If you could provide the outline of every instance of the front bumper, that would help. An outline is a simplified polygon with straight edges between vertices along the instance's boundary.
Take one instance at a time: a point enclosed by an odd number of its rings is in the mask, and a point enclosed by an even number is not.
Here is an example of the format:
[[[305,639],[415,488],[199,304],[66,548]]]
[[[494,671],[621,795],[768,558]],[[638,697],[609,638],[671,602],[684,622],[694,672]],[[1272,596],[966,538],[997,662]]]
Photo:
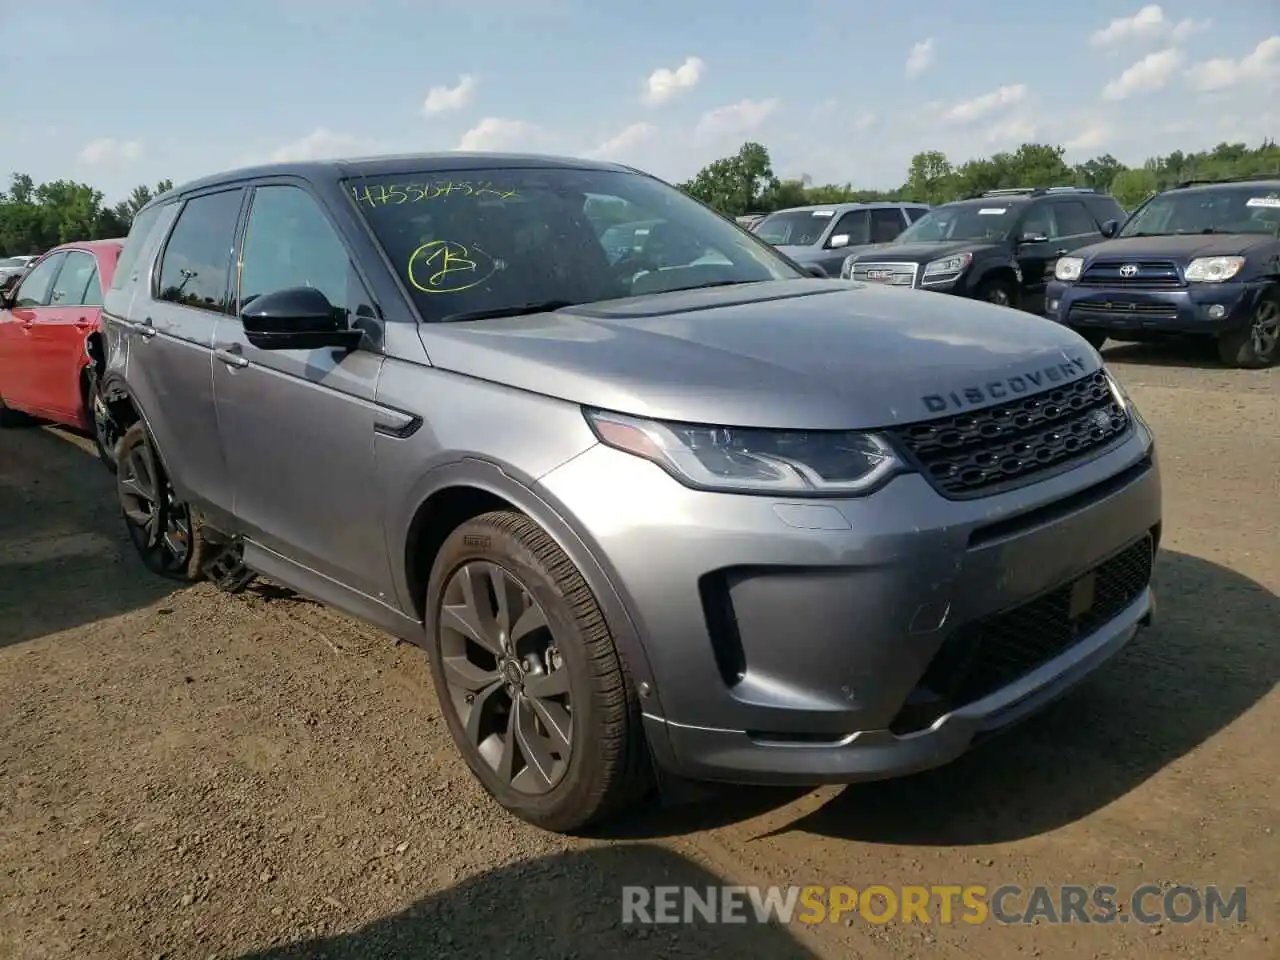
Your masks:
[[[998,622],[1016,647],[1020,629],[1030,645],[1039,642],[1034,619],[1008,633],[1019,611],[1048,610],[1088,573],[1145,538],[1158,547],[1161,520],[1160,465],[1141,421],[1119,447],[1062,475],[1003,494],[964,501],[946,500],[920,475],[901,476],[867,500],[794,500],[706,493],[687,489],[647,462],[600,445],[553,472],[540,483],[549,499],[561,505],[612,580],[645,644],[653,681],[643,701],[646,727],[658,763],[683,777],[744,783],[819,783],[881,778],[920,770],[953,759],[982,734],[1014,722],[1059,695],[1125,644],[1154,607],[1148,568],[1117,607],[1007,680],[937,699],[931,678],[967,635]]]
[[[1105,331],[1117,339],[1124,339],[1126,335],[1138,337],[1149,334],[1203,334],[1215,336],[1248,326],[1259,296],[1267,284],[1259,282],[1192,284],[1178,288],[1155,290],[1134,290],[1079,286],[1054,280],[1049,283],[1046,292],[1045,316],[1073,328]]]

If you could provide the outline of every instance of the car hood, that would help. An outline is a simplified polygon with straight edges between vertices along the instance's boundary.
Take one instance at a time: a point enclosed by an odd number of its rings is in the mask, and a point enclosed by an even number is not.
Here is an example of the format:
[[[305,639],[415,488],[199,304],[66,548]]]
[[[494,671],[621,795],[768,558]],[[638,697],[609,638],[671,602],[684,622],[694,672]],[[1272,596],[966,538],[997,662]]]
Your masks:
[[[865,261],[871,260],[889,262],[925,263],[944,258],[963,252],[976,252],[991,249],[997,245],[985,242],[973,241],[960,242],[929,242],[902,244],[886,243],[859,248],[856,252],[860,260]]]
[[[840,281],[808,279],[666,293],[581,306],[528,317],[420,325],[420,335],[431,362],[437,368],[584,405],[660,419],[740,426],[816,429],[871,428],[914,422],[981,406],[1085,375],[1101,367],[1100,357],[1068,328],[1032,315],[961,298]]]
[[[1188,260],[1197,257],[1243,255],[1253,248],[1276,242],[1272,236],[1256,234],[1189,234],[1183,235],[1117,238],[1093,244],[1078,251],[1077,255],[1091,258],[1100,256],[1141,258],[1166,257],[1176,260]]]

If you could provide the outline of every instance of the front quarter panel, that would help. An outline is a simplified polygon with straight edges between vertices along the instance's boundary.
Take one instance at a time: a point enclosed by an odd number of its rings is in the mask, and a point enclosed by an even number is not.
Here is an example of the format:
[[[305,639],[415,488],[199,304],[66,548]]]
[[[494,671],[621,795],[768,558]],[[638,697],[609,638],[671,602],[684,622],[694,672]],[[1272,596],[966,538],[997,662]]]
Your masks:
[[[420,619],[423,606],[422,585],[410,582],[410,532],[420,507],[432,496],[453,487],[469,487],[500,497],[531,517],[553,538],[579,570],[600,605],[636,684],[651,680],[651,674],[636,631],[606,569],[601,564],[575,517],[538,482],[544,476],[599,444],[577,405],[532,394],[392,357],[385,364],[378,391],[378,403],[421,418],[422,426],[405,438],[379,432],[375,438],[375,453],[397,598],[403,610]],[[390,336],[414,332],[392,330]]]

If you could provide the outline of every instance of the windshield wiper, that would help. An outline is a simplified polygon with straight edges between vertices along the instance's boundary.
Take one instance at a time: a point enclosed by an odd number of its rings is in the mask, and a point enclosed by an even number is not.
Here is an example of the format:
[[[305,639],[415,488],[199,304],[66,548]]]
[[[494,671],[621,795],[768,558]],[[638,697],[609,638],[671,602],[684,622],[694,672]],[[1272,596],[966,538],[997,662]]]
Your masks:
[[[574,301],[558,299],[477,310],[460,312],[446,315],[435,322],[459,322],[498,318],[516,317],[553,311],[576,305]]]

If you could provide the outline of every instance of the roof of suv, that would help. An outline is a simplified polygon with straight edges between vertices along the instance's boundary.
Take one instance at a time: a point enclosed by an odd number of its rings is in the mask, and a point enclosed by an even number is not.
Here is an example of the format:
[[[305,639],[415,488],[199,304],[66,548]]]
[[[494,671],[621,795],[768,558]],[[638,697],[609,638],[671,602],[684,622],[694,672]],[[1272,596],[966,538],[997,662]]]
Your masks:
[[[826,204],[814,204],[782,208],[771,213],[778,213],[828,211],[844,212],[860,208],[869,208],[884,207],[897,208],[905,206],[929,206],[926,203],[908,200],[896,200],[894,201],[838,202]]]
[[[1164,192],[1175,190],[1182,191],[1206,191],[1224,187],[1231,187],[1248,188],[1252,187],[1272,189],[1280,188],[1280,175],[1241,178],[1231,178],[1219,180],[1194,180],[1184,181],[1169,188]]]
[[[425,170],[451,171],[481,168],[547,168],[595,170],[642,173],[626,165],[577,158],[535,154],[448,151],[435,153],[413,153],[321,160],[283,162],[255,165],[222,172],[186,182],[155,198],[151,203],[190,191],[234,181],[271,176],[300,176],[306,178],[339,178],[359,176],[373,177],[403,173],[410,167]]]

